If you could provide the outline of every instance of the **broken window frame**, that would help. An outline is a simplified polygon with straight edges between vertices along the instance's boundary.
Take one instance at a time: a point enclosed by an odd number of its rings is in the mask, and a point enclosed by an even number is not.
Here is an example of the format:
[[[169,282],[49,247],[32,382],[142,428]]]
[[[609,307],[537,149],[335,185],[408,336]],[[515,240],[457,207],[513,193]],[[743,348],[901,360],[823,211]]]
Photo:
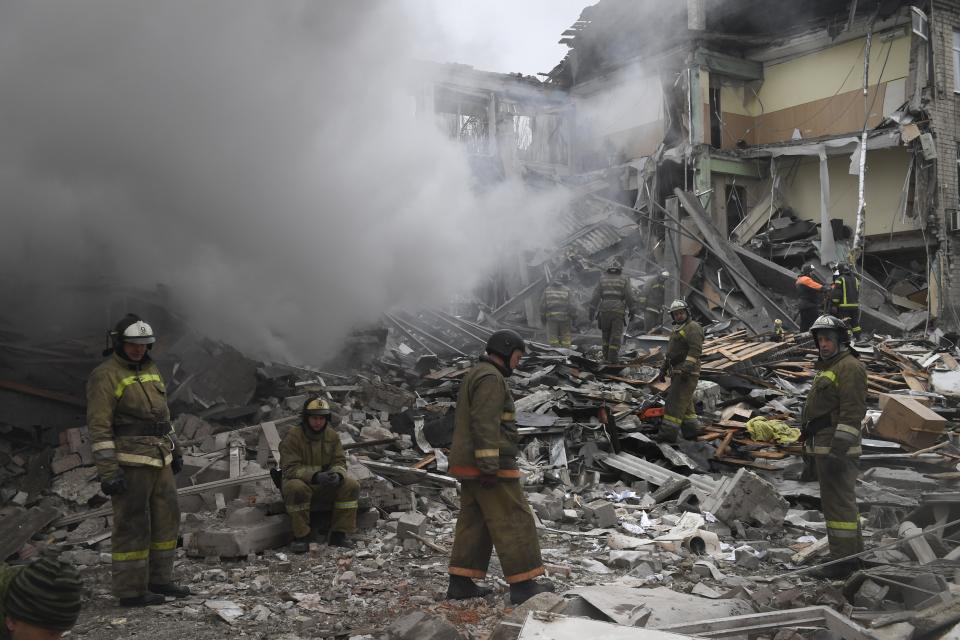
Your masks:
[[[921,10],[915,6],[911,6],[911,28],[912,32],[924,40],[929,42],[929,25],[927,15]]]
[[[952,44],[953,66],[953,80],[954,82],[953,93],[960,93],[960,29],[954,28],[952,33],[953,37]]]

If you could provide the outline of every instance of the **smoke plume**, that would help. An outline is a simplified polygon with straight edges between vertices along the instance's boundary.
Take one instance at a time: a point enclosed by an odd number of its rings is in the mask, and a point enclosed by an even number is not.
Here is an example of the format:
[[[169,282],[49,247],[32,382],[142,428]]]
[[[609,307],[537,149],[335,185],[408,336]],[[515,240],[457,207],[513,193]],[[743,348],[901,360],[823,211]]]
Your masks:
[[[223,0],[153,2],[145,0],[34,1],[0,6],[0,209],[0,299],[9,301],[3,314],[57,314],[63,326],[104,306],[97,297],[67,306],[50,289],[98,284],[146,289],[164,284],[176,309],[199,330],[255,354],[305,361],[328,354],[354,325],[372,320],[395,303],[432,305],[471,288],[511,246],[511,235],[535,245],[566,202],[563,192],[532,193],[514,180],[477,191],[464,152],[440,133],[430,118],[415,118],[408,63],[418,52],[418,25],[395,3]]]

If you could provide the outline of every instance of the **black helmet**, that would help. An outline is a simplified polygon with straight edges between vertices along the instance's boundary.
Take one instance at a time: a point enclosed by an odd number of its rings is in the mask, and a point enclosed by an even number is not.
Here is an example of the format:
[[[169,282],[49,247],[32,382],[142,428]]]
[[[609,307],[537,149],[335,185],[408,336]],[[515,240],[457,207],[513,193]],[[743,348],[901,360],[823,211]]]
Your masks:
[[[523,339],[519,334],[512,330],[501,330],[492,334],[488,340],[486,346],[486,352],[498,355],[508,364],[514,350],[518,350],[525,353],[525,344]]]
[[[841,274],[847,275],[851,273],[851,266],[845,263],[840,263],[837,267],[838,272]]]
[[[803,265],[800,271],[801,275],[810,275],[814,270],[814,266],[811,262]]]
[[[618,257],[611,258],[606,267],[606,271],[610,273],[615,273],[617,274],[622,272],[622,260]]]
[[[562,272],[556,275],[556,281],[559,283],[566,283],[570,281],[570,276],[567,272]]]
[[[831,315],[820,315],[810,327],[810,332],[815,340],[820,332],[832,332],[839,344],[849,344],[849,328],[843,320]]]

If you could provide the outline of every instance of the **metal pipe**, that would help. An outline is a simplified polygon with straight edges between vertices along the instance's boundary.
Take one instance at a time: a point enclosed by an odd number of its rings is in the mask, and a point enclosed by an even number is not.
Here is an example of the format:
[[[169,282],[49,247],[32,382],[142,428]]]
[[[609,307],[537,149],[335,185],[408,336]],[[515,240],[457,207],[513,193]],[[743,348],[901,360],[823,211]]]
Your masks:
[[[395,321],[403,323],[407,328],[418,332],[422,335],[430,340],[459,355],[467,357],[469,355],[424,330],[419,326],[401,319],[395,317]]]
[[[437,318],[457,331],[464,334],[485,345],[487,340],[478,336],[455,323],[442,315],[431,310],[427,311]]]

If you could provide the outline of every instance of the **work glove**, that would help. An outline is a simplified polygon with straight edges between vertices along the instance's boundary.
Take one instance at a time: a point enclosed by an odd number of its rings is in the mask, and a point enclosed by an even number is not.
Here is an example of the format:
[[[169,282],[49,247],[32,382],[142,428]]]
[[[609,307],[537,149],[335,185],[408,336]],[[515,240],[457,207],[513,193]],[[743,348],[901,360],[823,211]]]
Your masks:
[[[493,488],[498,483],[498,478],[496,474],[483,474],[478,477],[478,481],[481,487],[481,488],[488,489]]]
[[[324,487],[329,487],[334,488],[340,485],[341,481],[341,477],[338,473],[333,471],[323,472],[321,471],[314,474],[312,479],[314,484]]]
[[[183,467],[183,460],[182,456],[176,456],[172,459],[171,466],[172,474],[176,475],[180,473]]]
[[[126,491],[128,486],[122,468],[118,467],[115,473],[108,479],[101,479],[101,489],[104,494],[108,496],[121,495]]]
[[[844,431],[835,430],[833,436],[832,442],[828,457],[836,461],[841,461],[847,458],[847,450],[856,443],[856,437]]]

